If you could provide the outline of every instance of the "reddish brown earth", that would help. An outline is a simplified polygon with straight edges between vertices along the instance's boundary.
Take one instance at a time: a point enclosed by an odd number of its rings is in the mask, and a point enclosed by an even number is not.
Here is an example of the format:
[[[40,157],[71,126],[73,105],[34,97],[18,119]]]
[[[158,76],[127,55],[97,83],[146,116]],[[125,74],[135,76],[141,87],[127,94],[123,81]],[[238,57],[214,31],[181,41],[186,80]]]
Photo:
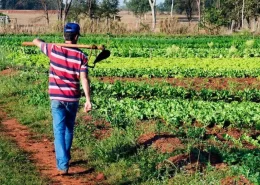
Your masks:
[[[182,149],[184,146],[179,138],[176,137],[168,133],[154,134],[156,133],[147,133],[149,134],[144,134],[139,137],[137,142],[138,144],[139,145],[146,146],[153,145],[151,146],[162,153],[170,153],[176,150],[177,149]]]
[[[154,142],[153,146],[158,150],[163,153],[170,153],[177,149],[183,148],[184,146],[182,144],[181,140],[178,138],[162,138],[158,139],[158,140]]]
[[[216,154],[210,153],[203,151],[202,151],[198,154],[193,153],[187,154],[180,154],[169,158],[165,161],[157,165],[158,169],[170,167],[172,169],[172,165],[176,167],[172,170],[183,168],[182,169],[189,173],[193,173],[198,171],[202,171],[205,169],[206,165],[204,162],[200,162],[199,157],[203,157],[208,160],[209,163],[219,169],[227,167],[225,166],[227,165],[223,163],[220,156]],[[138,144],[144,146],[148,146],[150,145],[160,152],[163,153],[171,153],[175,151],[176,150],[183,149],[186,147],[182,143],[180,139],[168,133],[154,134],[156,133],[149,133],[141,135],[138,139]]]
[[[113,83],[117,81],[130,82],[143,82],[152,84],[164,82],[171,84],[173,86],[177,86],[199,90],[204,89],[225,90],[229,89],[234,90],[242,90],[247,88],[250,89],[260,89],[260,81],[256,78],[196,78],[198,77],[190,78],[150,78],[152,79],[146,78],[131,78],[111,77],[100,77],[99,80],[105,82]]]
[[[14,141],[18,146],[20,148],[24,151],[30,153],[30,158],[34,163],[42,176],[51,180],[52,184],[61,185],[79,185],[84,184],[84,185],[107,184],[104,182],[105,178],[104,174],[95,172],[93,168],[86,169],[79,166],[71,165],[77,163],[77,161],[72,162],[69,170],[69,174],[65,176],[66,175],[59,175],[56,168],[55,160],[55,156],[53,142],[48,139],[48,138],[44,136],[40,136],[35,133],[31,132],[27,127],[18,123],[16,119],[7,119],[6,115],[0,108],[0,119],[3,130],[2,134]],[[35,139],[38,137],[40,139]]]
[[[233,143],[231,141],[227,141],[224,137],[224,134],[226,134],[237,140],[245,133],[243,130],[235,128],[220,128],[216,126],[212,128],[207,128],[206,133],[208,135],[213,135],[217,137],[218,139],[224,143],[228,144],[231,147],[235,147]],[[242,142],[243,148],[244,148],[252,150],[258,148],[252,144],[245,141]],[[260,131],[256,130],[250,130],[250,133],[245,134],[255,139],[256,137],[260,135]]]
[[[227,166],[227,164],[223,163],[220,158],[217,154],[210,153],[202,151],[198,154],[193,153],[185,154],[180,154],[169,158],[165,161],[157,165],[157,168],[160,169],[166,167],[172,166],[174,165],[177,170],[177,168],[179,169],[181,168],[186,171],[184,172],[193,173],[199,171],[203,172],[202,171],[206,168],[206,163],[199,160],[199,157],[203,156],[204,158],[208,159],[207,163],[208,162],[213,166],[218,169],[225,169]]]
[[[83,119],[85,122],[86,126],[90,127],[94,127],[93,134],[93,136],[97,139],[101,140],[102,139],[108,138],[111,134],[112,130],[111,124],[107,122],[104,120],[95,120],[93,124],[92,122],[93,120],[91,116],[84,116]]]
[[[225,134],[227,134],[232,137],[236,139],[239,139],[243,133],[244,132],[236,128],[226,129],[220,128],[216,126],[212,128],[207,128],[206,133],[209,135],[215,135],[219,140],[223,141],[225,140],[223,136]]]
[[[0,75],[7,76],[15,75],[17,71],[14,69],[11,68],[7,69],[0,71]]]
[[[254,184],[250,183],[250,181],[243,176],[239,176],[241,177],[228,177],[224,179],[222,179],[221,184],[222,185],[252,185]]]

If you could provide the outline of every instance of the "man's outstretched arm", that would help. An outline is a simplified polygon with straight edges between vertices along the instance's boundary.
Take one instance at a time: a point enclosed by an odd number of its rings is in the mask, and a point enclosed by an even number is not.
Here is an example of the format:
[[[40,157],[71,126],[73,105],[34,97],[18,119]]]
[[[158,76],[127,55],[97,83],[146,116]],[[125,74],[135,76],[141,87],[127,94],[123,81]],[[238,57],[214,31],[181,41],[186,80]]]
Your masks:
[[[38,38],[35,38],[33,41],[34,45],[35,45],[40,48],[41,48],[41,43],[45,41]]]
[[[92,107],[90,97],[90,82],[86,72],[81,72],[80,75],[82,85],[86,99],[86,101],[84,107],[84,112],[88,112],[91,111]]]

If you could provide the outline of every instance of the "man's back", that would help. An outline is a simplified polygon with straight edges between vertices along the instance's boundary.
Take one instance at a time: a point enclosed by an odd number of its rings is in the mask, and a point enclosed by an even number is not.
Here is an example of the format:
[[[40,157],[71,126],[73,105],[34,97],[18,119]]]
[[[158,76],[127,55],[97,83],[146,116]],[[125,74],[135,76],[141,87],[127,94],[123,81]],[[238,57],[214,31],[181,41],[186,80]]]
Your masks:
[[[41,48],[44,54],[45,54],[49,57],[50,61],[49,87],[50,99],[54,99],[64,101],[78,101],[80,97],[80,72],[87,72],[87,68],[85,65],[87,62],[87,57],[79,49],[75,48],[68,48],[57,46],[52,44],[48,44],[42,43]]]

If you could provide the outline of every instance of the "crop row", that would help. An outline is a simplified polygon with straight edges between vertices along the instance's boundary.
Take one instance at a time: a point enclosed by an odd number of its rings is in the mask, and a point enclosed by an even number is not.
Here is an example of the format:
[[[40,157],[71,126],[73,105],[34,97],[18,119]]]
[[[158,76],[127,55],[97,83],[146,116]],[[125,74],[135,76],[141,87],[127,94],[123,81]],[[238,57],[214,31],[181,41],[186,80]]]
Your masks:
[[[247,69],[249,70],[260,69],[260,58],[234,58],[228,59],[224,58],[220,59],[196,58],[179,59],[173,58],[168,58],[158,57],[150,59],[144,58],[133,58],[135,59],[127,58],[123,58],[111,57],[106,60],[97,64],[97,68],[107,68],[130,69],[138,69],[142,68],[151,69],[171,69],[175,67],[183,68],[200,69],[202,68],[206,70],[224,69],[243,70]]]
[[[92,71],[90,71],[90,76],[101,77],[107,76],[112,77],[148,77],[146,78],[161,77],[166,78],[171,77],[175,77],[179,78],[184,77],[234,77],[239,78],[244,77],[242,78],[249,77],[259,77],[260,72],[260,68],[253,70],[241,70],[227,69],[223,69],[207,70],[202,68],[194,69],[174,67],[175,68],[169,69],[147,69],[143,68],[137,69],[118,69],[114,68],[110,69],[96,69]]]
[[[230,125],[237,128],[248,128],[252,127],[256,128],[260,128],[260,106],[258,103],[246,102],[233,102],[229,103],[221,102],[194,101],[190,101],[178,99],[171,99],[149,100],[151,101],[127,98],[119,100],[114,98],[93,97],[93,107],[99,111],[106,119],[108,121],[117,126],[126,126],[130,122],[136,119],[142,120],[153,119],[157,119],[164,120],[168,124],[172,124],[178,126],[185,124],[189,125],[195,122],[198,122],[202,124],[206,127],[212,125],[226,126]]]
[[[88,36],[80,39],[80,43],[89,44],[104,44],[111,52],[113,56],[120,57],[167,57],[182,58],[197,57],[206,58],[239,57],[259,57],[260,55],[259,43],[260,38],[257,37],[253,39],[248,38],[230,37],[217,37],[209,38],[205,37],[197,38],[193,38],[179,37],[167,39],[163,38],[149,37],[140,38],[136,37],[128,37]],[[21,44],[24,41],[32,41],[34,37],[30,36],[16,37],[3,36],[0,37],[1,45],[6,47],[4,48],[11,51],[16,51],[21,49]],[[63,38],[59,36],[42,36],[42,38],[48,42],[63,42]],[[29,54],[38,53],[38,50],[34,48],[22,48],[25,52]]]
[[[129,36],[107,35],[87,35],[79,38],[79,42],[85,44],[103,44],[107,45],[112,48],[119,48],[123,46],[135,47],[140,48],[166,48],[173,45],[176,45],[180,47],[191,48],[229,48],[233,46],[239,49],[248,47],[259,48],[260,44],[260,37],[242,36],[196,36],[198,37],[176,36],[161,37],[155,36]],[[0,37],[1,45],[11,45],[20,46],[22,42],[27,41],[32,41],[36,36],[16,35],[4,35]],[[39,37],[48,42],[64,42],[62,35],[44,35]],[[251,40],[254,40],[254,42],[250,43]]]
[[[189,48],[181,47],[174,45],[164,48],[153,48],[151,47],[147,48],[143,48],[124,45],[120,47],[111,47],[107,48],[111,51],[111,55],[117,57],[123,57],[134,58],[139,57],[150,58],[154,57],[187,58],[199,57],[202,58],[230,58],[235,57],[239,58],[244,57],[260,57],[260,47],[256,48],[238,49],[234,47],[230,48]],[[40,53],[38,49],[33,47],[25,47],[15,46],[9,50],[13,51],[22,49],[26,54],[38,54]],[[84,51],[85,53],[89,53],[89,51]]]
[[[173,99],[177,98],[194,100],[215,101],[226,101],[224,102],[240,101],[238,102],[245,101],[260,102],[260,90],[255,89],[235,90],[217,90],[203,89],[198,91],[193,89],[188,89],[181,87],[175,87],[165,84],[156,84],[150,85],[152,84],[143,83],[123,82],[117,81],[113,84],[95,81],[92,81],[91,86],[92,91],[95,96],[104,96],[113,97],[118,99],[127,98],[125,97],[136,99],[145,99],[149,100],[154,99]]]
[[[125,58],[111,57],[97,64],[95,69],[91,69],[90,72],[92,76],[106,76],[129,77],[260,77],[260,58],[233,58],[229,59],[225,58],[220,59],[198,58],[179,59],[175,58],[167,58],[159,57],[150,59],[146,58]],[[6,55],[7,60],[11,61],[12,64],[20,66],[27,66],[25,67],[35,66],[48,69],[49,61],[47,57],[42,54],[26,54],[21,51],[17,51]],[[95,57],[96,56],[92,56],[89,63],[91,64]]]
[[[112,51],[113,56],[120,57],[130,57],[128,58],[143,57],[147,58],[152,57],[162,57],[183,58],[190,58],[194,57],[207,58],[218,58],[247,57],[260,57],[260,49],[258,48],[242,49],[239,50],[233,47],[234,48],[191,48],[179,47],[175,45],[174,45],[167,48],[162,49],[148,48],[141,48],[131,47],[127,48],[123,47],[115,48],[111,48],[111,53]]]
[[[226,126],[230,124],[235,127],[240,128],[250,128],[260,129],[260,104],[258,103],[244,101],[242,102],[233,101],[228,103],[221,101],[205,101],[190,99],[182,99],[182,97],[174,97],[166,98],[168,96],[160,97],[161,94],[151,99],[144,97],[140,97],[134,96],[135,89],[131,89],[131,87],[123,87],[122,84],[117,84],[115,88],[111,85],[97,82],[92,82],[92,95],[93,109],[100,113],[105,119],[113,124],[121,126],[125,126],[136,119],[143,120],[158,119],[166,121],[167,124],[181,125],[182,124],[191,124],[196,121],[206,126],[217,124],[221,126]],[[16,84],[10,85],[9,89],[17,89],[16,91],[21,93],[21,95],[29,98],[28,100],[30,104],[39,105],[48,105],[48,95],[46,91],[48,84],[48,74],[28,73],[22,73],[13,79]],[[37,90],[32,91],[29,84],[26,89],[21,91],[19,85],[21,81],[36,81],[40,78],[41,82],[36,84]],[[144,95],[148,93],[149,88],[144,88],[145,90],[144,94],[136,92],[137,95]],[[117,88],[116,93],[112,90]],[[158,93],[165,93],[158,90]],[[35,83],[31,83],[31,85],[35,86]],[[84,102],[84,98],[80,99]],[[167,89],[162,89],[163,91]]]

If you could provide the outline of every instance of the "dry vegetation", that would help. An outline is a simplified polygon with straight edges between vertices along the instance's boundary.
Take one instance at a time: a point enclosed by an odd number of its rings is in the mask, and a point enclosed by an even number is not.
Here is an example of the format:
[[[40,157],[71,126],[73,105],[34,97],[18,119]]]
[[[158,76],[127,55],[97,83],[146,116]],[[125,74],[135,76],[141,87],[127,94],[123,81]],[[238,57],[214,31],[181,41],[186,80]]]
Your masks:
[[[62,28],[59,23],[57,18],[58,16],[56,11],[50,11],[49,14],[50,24],[48,25],[43,11],[39,10],[38,11],[32,10],[8,10],[4,11],[2,10],[1,12],[9,16],[11,21],[9,25],[0,27],[0,33],[27,33],[32,34],[47,33],[51,33],[60,32]],[[83,33],[107,33],[107,32],[115,34],[150,32],[152,21],[152,17],[150,13],[148,13],[141,19],[136,18],[131,12],[125,11],[120,11],[119,14],[120,20],[111,20],[108,24],[101,20],[92,20],[85,18],[80,21]],[[175,15],[172,19],[169,14],[161,13],[157,15],[157,26],[156,33],[160,32],[166,34],[187,34],[185,33],[193,34],[204,33],[201,29],[199,33],[197,22],[181,22],[177,19],[185,20],[185,15]]]

